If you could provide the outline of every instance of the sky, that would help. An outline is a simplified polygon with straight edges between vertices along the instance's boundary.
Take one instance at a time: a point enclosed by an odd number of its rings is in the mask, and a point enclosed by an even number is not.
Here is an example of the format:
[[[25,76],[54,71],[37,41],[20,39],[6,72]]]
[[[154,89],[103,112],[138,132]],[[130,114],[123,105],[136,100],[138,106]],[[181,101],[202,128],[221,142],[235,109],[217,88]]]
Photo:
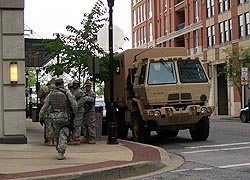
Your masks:
[[[24,19],[25,25],[32,29],[33,33],[33,37],[46,39],[47,38],[55,38],[54,33],[60,33],[67,34],[66,27],[68,24],[76,28],[81,28],[80,24],[82,19],[85,12],[90,13],[93,7],[97,0],[25,0]],[[131,48],[131,9],[131,0],[115,0],[113,10],[113,24],[123,31],[124,37],[128,37],[130,41],[126,41],[122,44],[122,48],[125,49]],[[103,2],[108,9],[107,0],[103,0]]]

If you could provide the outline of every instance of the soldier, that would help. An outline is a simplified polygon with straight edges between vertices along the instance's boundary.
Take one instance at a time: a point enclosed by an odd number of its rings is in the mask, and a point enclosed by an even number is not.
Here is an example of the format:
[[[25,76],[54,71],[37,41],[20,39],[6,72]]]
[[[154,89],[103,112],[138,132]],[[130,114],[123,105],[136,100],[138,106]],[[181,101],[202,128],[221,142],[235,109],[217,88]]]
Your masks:
[[[64,89],[64,82],[62,78],[57,78],[55,81],[55,85],[56,87],[46,98],[43,106],[40,112],[39,117],[40,122],[43,126],[44,120],[44,115],[45,115],[48,108],[50,108],[49,112],[49,116],[52,120],[53,129],[55,134],[57,144],[56,145],[56,149],[58,152],[58,160],[62,160],[66,158],[64,156],[67,146],[67,139],[69,135],[69,128],[68,128],[70,121],[70,109],[72,109],[73,113],[76,114],[78,109],[76,101],[68,89]]]
[[[68,88],[72,94],[73,88],[73,83],[69,82],[71,83],[68,83]]]
[[[75,118],[74,119],[74,123],[72,137],[71,142],[69,142],[69,144],[74,145],[80,145],[81,131],[81,127],[83,118],[84,108],[84,104],[86,101],[88,97],[84,95],[84,92],[80,89],[80,85],[79,81],[75,80],[73,82],[73,89],[72,93],[74,96],[77,102],[78,107],[78,111]]]
[[[48,110],[44,116],[44,145],[51,146],[56,145],[56,141],[52,125],[52,120],[48,117],[50,108],[48,108]],[[53,77],[47,84],[47,85],[40,90],[39,93],[40,100],[42,105],[44,104],[44,101],[48,94],[54,89],[55,89],[55,80]]]
[[[87,142],[90,144],[95,144],[96,136],[96,127],[95,108],[95,103],[96,93],[91,90],[91,86],[90,82],[86,82],[84,88],[85,86],[85,95],[88,97],[87,100],[84,105],[84,110],[82,127],[82,131],[83,137],[82,142]]]

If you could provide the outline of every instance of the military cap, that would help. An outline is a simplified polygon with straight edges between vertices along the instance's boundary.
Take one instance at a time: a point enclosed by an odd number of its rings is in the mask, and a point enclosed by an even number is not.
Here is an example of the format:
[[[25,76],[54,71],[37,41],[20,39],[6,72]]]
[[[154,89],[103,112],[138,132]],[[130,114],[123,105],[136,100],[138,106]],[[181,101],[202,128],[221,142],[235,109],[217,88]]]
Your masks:
[[[56,86],[58,84],[60,84],[64,82],[62,78],[56,78],[55,81]]]
[[[91,86],[91,84],[88,80],[84,85],[84,87],[89,86]]]
[[[72,87],[73,85],[73,83],[71,81],[69,84],[68,82],[68,87]]]
[[[73,83],[74,84],[79,84],[79,81],[78,80],[74,80]]]

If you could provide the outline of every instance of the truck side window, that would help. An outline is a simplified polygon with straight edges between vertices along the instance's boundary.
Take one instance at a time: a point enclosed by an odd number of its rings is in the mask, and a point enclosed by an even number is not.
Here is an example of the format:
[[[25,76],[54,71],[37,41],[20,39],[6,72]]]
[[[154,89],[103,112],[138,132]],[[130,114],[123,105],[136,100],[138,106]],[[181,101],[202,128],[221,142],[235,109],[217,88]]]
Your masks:
[[[144,84],[146,71],[146,64],[142,66],[141,69],[140,75],[139,78],[139,84]]]

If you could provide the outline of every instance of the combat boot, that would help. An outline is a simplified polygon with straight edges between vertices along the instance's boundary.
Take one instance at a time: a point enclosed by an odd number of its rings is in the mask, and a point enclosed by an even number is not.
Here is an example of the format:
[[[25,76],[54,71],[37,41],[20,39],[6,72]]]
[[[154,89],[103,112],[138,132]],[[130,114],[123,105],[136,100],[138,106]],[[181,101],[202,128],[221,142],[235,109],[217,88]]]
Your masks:
[[[66,156],[65,158],[64,153],[58,153],[58,160],[62,160],[66,159]]]
[[[44,145],[49,146],[53,146],[53,141],[52,140],[48,140],[48,141],[44,143]]]
[[[90,144],[96,144],[96,142],[94,138],[92,138],[87,142]]]
[[[81,141],[80,143],[80,140],[77,141],[73,140],[71,141],[67,144],[72,145],[80,145]]]
[[[87,138],[83,136],[80,141],[82,143],[88,143],[88,142]]]

